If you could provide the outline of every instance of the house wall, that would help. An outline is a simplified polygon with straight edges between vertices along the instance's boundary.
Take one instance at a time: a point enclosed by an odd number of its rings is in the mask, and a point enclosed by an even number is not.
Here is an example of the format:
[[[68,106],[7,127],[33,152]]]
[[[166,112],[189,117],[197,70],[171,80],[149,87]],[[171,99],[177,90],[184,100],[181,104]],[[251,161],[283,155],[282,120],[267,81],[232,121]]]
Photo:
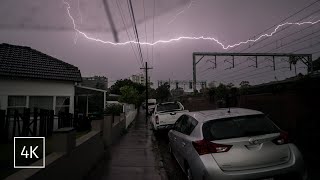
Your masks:
[[[8,96],[15,96],[19,95],[23,96],[27,96],[27,102],[28,100],[28,96],[52,96],[54,97],[53,102],[53,108],[55,111],[56,100],[55,102],[56,96],[70,96],[70,113],[74,113],[74,101],[75,91],[74,82],[60,81],[38,80],[8,80],[0,79],[0,109],[7,109],[8,105]],[[28,105],[30,103],[27,103],[27,107]]]

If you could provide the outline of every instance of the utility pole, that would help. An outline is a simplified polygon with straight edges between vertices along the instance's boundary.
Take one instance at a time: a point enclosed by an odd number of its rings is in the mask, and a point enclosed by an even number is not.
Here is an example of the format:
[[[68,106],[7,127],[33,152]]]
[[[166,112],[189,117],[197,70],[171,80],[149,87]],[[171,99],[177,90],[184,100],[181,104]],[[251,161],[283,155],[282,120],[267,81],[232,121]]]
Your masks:
[[[145,115],[146,119],[146,124],[148,121],[148,70],[150,69],[154,69],[149,67],[148,66],[147,62],[145,62],[145,67],[141,68],[139,68],[145,70],[146,80],[145,79],[146,93],[146,102],[145,100],[146,106],[146,117]]]

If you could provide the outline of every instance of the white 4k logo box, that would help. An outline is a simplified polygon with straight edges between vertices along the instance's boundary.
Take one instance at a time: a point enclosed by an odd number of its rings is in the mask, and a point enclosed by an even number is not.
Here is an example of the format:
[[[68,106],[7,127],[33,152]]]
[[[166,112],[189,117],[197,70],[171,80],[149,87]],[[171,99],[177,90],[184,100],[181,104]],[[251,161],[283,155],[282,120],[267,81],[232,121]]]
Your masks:
[[[45,168],[45,137],[14,137],[14,168]]]

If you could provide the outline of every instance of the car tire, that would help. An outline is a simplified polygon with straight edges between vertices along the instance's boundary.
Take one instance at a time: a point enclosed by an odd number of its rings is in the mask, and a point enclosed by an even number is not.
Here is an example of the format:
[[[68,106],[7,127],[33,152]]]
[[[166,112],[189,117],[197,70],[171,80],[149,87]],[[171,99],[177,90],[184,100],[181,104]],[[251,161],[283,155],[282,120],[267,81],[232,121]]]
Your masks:
[[[186,169],[185,172],[186,170],[186,175],[188,180],[193,180],[192,172],[190,167],[187,163],[186,165]]]

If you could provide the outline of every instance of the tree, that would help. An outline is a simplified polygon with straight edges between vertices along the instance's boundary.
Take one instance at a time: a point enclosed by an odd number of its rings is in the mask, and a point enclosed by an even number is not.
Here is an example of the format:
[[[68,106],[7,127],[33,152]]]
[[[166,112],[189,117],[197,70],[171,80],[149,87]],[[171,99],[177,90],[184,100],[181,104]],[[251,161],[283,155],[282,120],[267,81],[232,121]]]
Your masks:
[[[145,89],[145,86],[141,84],[137,83],[134,82],[128,79],[124,79],[123,81],[122,79],[117,81],[116,82],[116,83],[110,87],[110,93],[112,94],[116,94],[121,95],[121,90],[120,92],[121,87],[128,86],[130,86],[136,89],[140,95],[141,94],[144,93]]]
[[[122,79],[117,81],[116,82],[116,83],[110,87],[110,93],[112,94],[116,94],[121,95],[121,90],[120,92],[121,87],[128,86],[136,86],[133,84],[135,84],[134,82],[128,79],[124,79],[123,81]]]
[[[313,66],[313,70],[316,71],[320,70],[320,57],[317,58],[317,59],[312,62]]]
[[[245,88],[250,87],[250,83],[247,81],[244,81],[240,82],[239,86],[240,84],[240,88]]]
[[[211,81],[208,85],[209,88],[213,88],[217,86],[215,86],[215,81]]]
[[[234,87],[234,84],[232,83],[228,83],[227,86],[228,89],[230,89]]]
[[[159,86],[156,90],[156,99],[160,101],[164,101],[168,99],[169,98],[171,94],[170,93],[170,87],[168,83],[164,83],[163,85]]]
[[[120,88],[121,95],[119,99],[119,102],[122,102],[130,104],[135,104],[135,106],[138,102],[138,92],[134,87],[130,86],[125,86]]]
[[[208,90],[208,94],[210,98],[210,101],[214,101],[215,100],[214,96],[215,98],[216,91],[216,87],[210,87]]]
[[[148,89],[148,94],[150,99],[155,99],[156,97],[156,90],[150,87]]]
[[[250,86],[249,82],[247,81],[244,81],[240,82],[239,86],[240,84],[240,94],[246,94],[248,90],[248,89]]]
[[[216,98],[217,100],[221,100],[226,99],[224,98],[228,95],[229,91],[228,93],[228,87],[225,85],[221,83],[217,86],[215,93]]]

